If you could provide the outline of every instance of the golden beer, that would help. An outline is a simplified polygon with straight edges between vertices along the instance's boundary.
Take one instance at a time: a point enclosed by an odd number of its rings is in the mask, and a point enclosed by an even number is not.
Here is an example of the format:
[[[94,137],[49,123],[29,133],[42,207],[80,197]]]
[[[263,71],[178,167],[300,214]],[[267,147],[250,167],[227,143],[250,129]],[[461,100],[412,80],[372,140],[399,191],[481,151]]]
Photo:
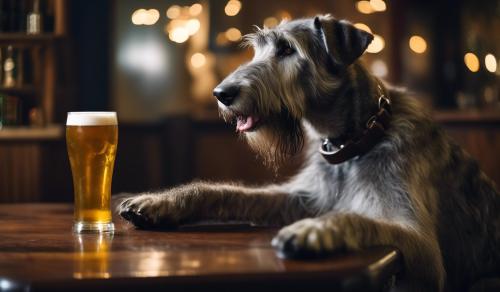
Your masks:
[[[110,205],[112,177],[118,139],[118,133],[116,113],[112,112],[73,112],[68,114],[66,133],[67,148],[72,171],[75,201],[74,217],[75,223],[74,228],[75,232],[98,232],[113,231],[114,227],[112,221]]]

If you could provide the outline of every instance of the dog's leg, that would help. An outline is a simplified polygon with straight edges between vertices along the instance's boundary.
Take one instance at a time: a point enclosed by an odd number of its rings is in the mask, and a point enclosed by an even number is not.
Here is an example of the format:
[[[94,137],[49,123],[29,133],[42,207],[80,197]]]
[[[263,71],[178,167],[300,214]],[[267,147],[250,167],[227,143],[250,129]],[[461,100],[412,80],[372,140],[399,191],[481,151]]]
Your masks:
[[[167,227],[202,220],[236,220],[268,225],[283,225],[311,215],[307,213],[300,197],[289,195],[280,186],[271,186],[263,188],[248,188],[237,185],[205,183],[199,182],[178,187],[159,193],[144,194],[124,199],[117,207],[117,212],[124,218],[130,221],[137,226],[144,228],[160,226]]]
[[[410,291],[441,291],[444,284],[445,274],[441,256],[437,242],[432,235],[425,235],[410,227],[373,219],[352,213],[335,214],[330,213],[321,217],[301,220],[281,229],[272,242],[273,246],[277,249],[280,254],[286,257],[299,257],[323,255],[341,249],[349,249],[353,250],[376,245],[389,245],[397,247],[404,254],[405,273],[403,286],[410,287]]]

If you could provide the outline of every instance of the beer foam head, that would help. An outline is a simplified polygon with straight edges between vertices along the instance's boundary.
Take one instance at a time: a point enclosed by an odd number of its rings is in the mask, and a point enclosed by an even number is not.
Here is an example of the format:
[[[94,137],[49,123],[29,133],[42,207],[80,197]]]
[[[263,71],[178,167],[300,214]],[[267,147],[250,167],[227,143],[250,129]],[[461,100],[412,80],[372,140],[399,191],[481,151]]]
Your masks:
[[[88,126],[109,125],[117,125],[117,117],[116,112],[69,112],[67,117],[67,121],[66,125],[71,126]]]

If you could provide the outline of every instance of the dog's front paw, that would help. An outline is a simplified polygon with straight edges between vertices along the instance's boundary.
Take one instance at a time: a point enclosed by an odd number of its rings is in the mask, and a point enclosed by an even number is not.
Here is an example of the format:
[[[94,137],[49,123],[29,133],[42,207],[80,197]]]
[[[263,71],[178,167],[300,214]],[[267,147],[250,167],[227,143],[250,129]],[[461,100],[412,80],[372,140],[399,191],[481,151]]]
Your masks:
[[[178,210],[176,210],[167,194],[145,194],[126,198],[121,201],[117,207],[117,211],[120,216],[129,221],[139,228],[152,228],[160,226],[167,227],[173,227],[177,225],[179,221]]]
[[[324,220],[320,218],[310,218],[298,221],[281,229],[271,242],[272,246],[276,249],[280,257],[291,258],[318,257],[330,253],[344,247],[344,241],[337,228],[330,220]]]

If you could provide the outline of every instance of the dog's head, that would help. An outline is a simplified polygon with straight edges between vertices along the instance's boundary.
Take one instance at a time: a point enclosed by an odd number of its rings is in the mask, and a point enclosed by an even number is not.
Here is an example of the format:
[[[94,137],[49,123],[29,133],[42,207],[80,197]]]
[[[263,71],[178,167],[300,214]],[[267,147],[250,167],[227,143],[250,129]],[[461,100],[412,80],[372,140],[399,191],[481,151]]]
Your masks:
[[[264,28],[246,36],[244,43],[253,47],[255,54],[251,61],[241,66],[227,77],[214,89],[213,94],[217,98],[220,112],[224,119],[235,124],[237,131],[245,136],[250,144],[265,160],[270,165],[275,165],[302,149],[304,136],[300,120],[306,116],[311,107],[321,107],[325,97],[339,87],[346,68],[356,60],[365,50],[374,37],[369,33],[358,29],[346,21],[339,21],[328,15],[305,19],[301,19],[283,23],[272,29]]]

